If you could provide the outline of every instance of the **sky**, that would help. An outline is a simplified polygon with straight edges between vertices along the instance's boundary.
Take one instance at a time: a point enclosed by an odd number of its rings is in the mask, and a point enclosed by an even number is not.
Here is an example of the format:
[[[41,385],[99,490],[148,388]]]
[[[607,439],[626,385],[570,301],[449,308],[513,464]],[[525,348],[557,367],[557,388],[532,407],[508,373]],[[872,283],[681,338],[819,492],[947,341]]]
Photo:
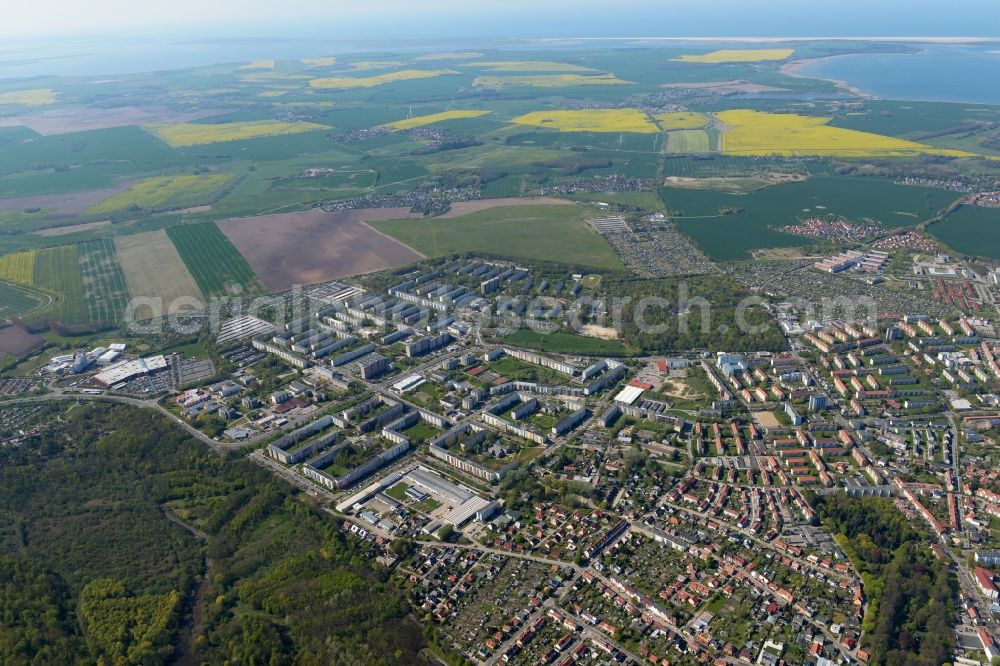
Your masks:
[[[815,36],[955,36],[1000,37],[1000,0],[738,0],[496,0],[13,0],[0,15],[0,37],[31,39],[69,35],[121,35],[283,37],[425,38],[480,37],[496,38],[682,36],[810,37]]]

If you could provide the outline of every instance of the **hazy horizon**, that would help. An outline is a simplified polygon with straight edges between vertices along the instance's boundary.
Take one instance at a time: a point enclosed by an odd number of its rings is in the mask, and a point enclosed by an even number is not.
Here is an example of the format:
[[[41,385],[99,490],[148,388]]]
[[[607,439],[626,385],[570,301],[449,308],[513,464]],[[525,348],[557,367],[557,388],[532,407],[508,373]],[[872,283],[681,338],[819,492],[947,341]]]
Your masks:
[[[943,7],[939,2],[891,0],[875,4],[861,0],[802,2],[798,0],[773,0],[764,7],[734,0],[723,0],[709,4],[692,0],[675,0],[668,3],[643,0],[622,0],[609,13],[607,4],[596,0],[549,0],[543,8],[528,0],[482,3],[473,7],[454,0],[433,0],[417,4],[403,0],[373,0],[361,6],[336,2],[321,9],[306,0],[289,0],[279,5],[263,0],[217,0],[209,4],[193,0],[154,1],[140,4],[123,0],[92,0],[83,12],[64,0],[38,0],[5,13],[0,35],[23,42],[57,37],[84,38],[97,36],[212,39],[314,38],[387,39],[653,37],[797,37],[969,37],[1000,38],[1000,3],[984,0],[957,0]]]

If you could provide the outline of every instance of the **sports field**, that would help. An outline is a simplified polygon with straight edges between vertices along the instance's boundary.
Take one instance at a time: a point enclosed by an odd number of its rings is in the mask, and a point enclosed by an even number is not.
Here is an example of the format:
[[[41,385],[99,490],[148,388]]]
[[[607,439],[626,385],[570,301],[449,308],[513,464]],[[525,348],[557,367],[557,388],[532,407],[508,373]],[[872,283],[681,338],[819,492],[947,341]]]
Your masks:
[[[167,234],[203,293],[208,296],[239,295],[255,295],[266,291],[259,282],[250,266],[226,236],[222,233],[214,222],[203,222],[172,227],[167,230]]]
[[[317,130],[330,130],[328,126],[310,122],[288,122],[266,120],[260,121],[221,123],[188,123],[146,126],[144,128],[174,148],[273,136],[288,135]]]
[[[922,154],[945,155],[959,157],[973,157],[971,153],[941,149],[906,140],[870,133],[834,127],[827,125],[832,118],[779,113],[769,113],[750,110],[728,110],[716,113],[716,118],[727,126],[720,140],[721,151],[730,155],[835,156],[847,157],[916,156]]]
[[[0,93],[0,105],[37,106],[42,106],[55,104],[57,100],[57,95],[54,90],[46,88],[41,88],[37,89],[33,89],[12,91]]]
[[[448,219],[437,218],[373,222],[372,226],[427,256],[436,256],[467,252],[481,252],[510,257],[551,261],[613,269],[623,269],[623,265],[612,247],[586,224],[586,217],[596,215],[594,207],[578,205],[546,205],[536,206],[499,207]]]
[[[159,176],[143,180],[87,209],[86,213],[92,215],[111,215],[116,213],[180,209],[186,207],[206,203],[212,195],[229,182],[232,177],[228,174],[207,174],[199,175]]]
[[[515,76],[496,76],[486,75],[477,77],[474,82],[475,87],[497,88],[518,86],[548,88],[555,88],[585,86],[606,86],[629,85],[633,82],[620,79],[611,74],[604,74],[584,75],[572,73],[568,74],[546,74]]]
[[[329,77],[313,79],[309,84],[315,90],[343,90],[359,88],[369,88],[402,81],[416,80],[460,73],[450,69],[422,70],[406,69],[368,77]]]
[[[454,119],[465,119],[482,117],[491,113],[490,111],[482,110],[451,110],[443,112],[413,117],[388,123],[383,126],[395,130],[404,130]]]
[[[706,63],[710,64],[752,62],[775,61],[783,60],[789,57],[794,53],[794,49],[722,49],[703,54],[689,54],[680,56],[675,60],[686,62]]]
[[[512,122],[516,124],[555,129],[564,132],[609,132],[658,133],[658,129],[641,110],[632,108],[617,109],[556,110],[532,112],[513,118]]]
[[[117,322],[121,320],[130,296],[121,267],[118,262],[114,241],[106,238],[82,243],[78,246],[83,301],[88,313],[88,320],[95,322]]]
[[[654,114],[654,118],[663,130],[681,130],[702,128],[709,124],[710,118],[705,114],[694,112],[672,112],[670,113]]]
[[[193,298],[202,303],[206,302],[204,296],[165,231],[160,230],[125,236],[115,238],[116,249],[129,291],[135,298],[162,298],[163,312],[167,311],[175,300],[181,298]],[[137,316],[142,316],[147,313],[139,312]]]

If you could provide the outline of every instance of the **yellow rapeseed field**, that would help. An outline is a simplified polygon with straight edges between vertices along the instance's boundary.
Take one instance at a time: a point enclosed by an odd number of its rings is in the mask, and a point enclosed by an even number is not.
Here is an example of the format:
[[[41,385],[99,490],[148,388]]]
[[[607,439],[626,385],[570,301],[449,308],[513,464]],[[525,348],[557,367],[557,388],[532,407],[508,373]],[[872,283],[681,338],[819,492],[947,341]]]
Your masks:
[[[560,110],[532,112],[515,118],[511,121],[516,124],[550,128],[568,132],[616,132],[655,133],[660,131],[641,110],[632,108],[624,109],[606,109]]]
[[[388,123],[382,126],[395,130],[404,130],[448,120],[456,119],[475,118],[487,115],[492,112],[483,110],[453,110],[443,112],[413,117]]]
[[[57,99],[55,91],[51,89],[27,89],[0,93],[0,105],[44,106],[56,103]]]
[[[245,70],[274,69],[276,62],[272,59],[268,59],[264,60],[258,60],[250,62],[249,63],[238,68],[239,70]]]
[[[432,70],[414,70],[408,69],[367,77],[330,77],[313,79],[310,83],[311,87],[318,90],[335,90],[359,88],[368,88],[400,81],[421,79],[460,73],[453,70],[446,69]]]
[[[293,134],[316,130],[329,129],[329,126],[308,122],[289,122],[265,120],[227,123],[181,123],[177,124],[145,126],[144,129],[152,133],[173,147],[183,147],[263,137]]]
[[[205,175],[184,175],[152,177],[136,183],[89,208],[86,212],[92,215],[106,215],[125,211],[134,206],[147,210],[169,210],[204,202],[213,194],[229,182],[232,177],[228,174],[207,174]]]
[[[486,68],[490,71],[501,72],[592,72],[597,70],[583,66],[567,63],[547,61],[475,61],[465,66]]]
[[[548,75],[542,74],[540,75],[508,76],[479,76],[474,81],[474,86],[492,88],[499,88],[507,86],[528,86],[546,88],[553,88],[592,85],[626,85],[632,82],[619,79],[612,74],[583,75],[579,74],[556,74]]]
[[[320,57],[316,58],[305,58],[300,60],[301,63],[307,66],[320,67],[327,67],[335,65],[337,61],[335,57]]]
[[[703,114],[694,112],[674,112],[654,115],[654,117],[663,130],[672,130],[695,129],[705,127],[710,121],[709,117]]]
[[[691,54],[679,56],[676,60],[687,62],[694,62],[716,64],[722,63],[774,61],[783,60],[789,57],[794,53],[794,49],[723,49],[704,54]]]
[[[35,251],[24,251],[22,252],[0,256],[0,280],[5,280],[9,282],[26,285],[33,285],[35,257]]]
[[[967,157],[974,155],[960,151],[940,149],[918,143],[872,133],[827,126],[831,118],[806,116],[791,114],[775,114],[750,110],[730,110],[716,113],[716,118],[727,126],[720,140],[720,151],[733,155],[802,155],[859,157],[878,156],[908,156],[927,154]]]

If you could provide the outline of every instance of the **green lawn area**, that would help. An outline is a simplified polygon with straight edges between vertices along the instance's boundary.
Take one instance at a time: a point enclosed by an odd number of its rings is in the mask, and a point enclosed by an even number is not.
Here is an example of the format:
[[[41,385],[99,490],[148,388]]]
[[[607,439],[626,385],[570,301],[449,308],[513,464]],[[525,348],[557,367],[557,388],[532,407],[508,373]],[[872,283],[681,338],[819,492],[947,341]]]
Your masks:
[[[423,500],[413,505],[413,509],[423,513],[429,513],[441,506],[441,503],[430,497],[428,497]]]
[[[415,425],[405,430],[404,434],[416,443],[426,441],[436,436],[441,433],[440,429],[423,421],[418,421]]]
[[[586,225],[585,219],[598,213],[593,207],[582,205],[539,205],[498,207],[453,218],[432,218],[424,220],[394,220],[371,223],[374,227],[430,257],[467,252],[479,252],[510,257],[549,261],[611,269],[624,269],[623,265],[612,247]]]
[[[404,501],[406,498],[405,494],[409,487],[408,483],[400,482],[395,485],[386,491],[386,495],[400,502]]]
[[[565,333],[542,334],[528,329],[519,329],[505,339],[508,344],[553,353],[592,355],[624,356],[629,353],[629,349],[621,342],[588,337]]]

